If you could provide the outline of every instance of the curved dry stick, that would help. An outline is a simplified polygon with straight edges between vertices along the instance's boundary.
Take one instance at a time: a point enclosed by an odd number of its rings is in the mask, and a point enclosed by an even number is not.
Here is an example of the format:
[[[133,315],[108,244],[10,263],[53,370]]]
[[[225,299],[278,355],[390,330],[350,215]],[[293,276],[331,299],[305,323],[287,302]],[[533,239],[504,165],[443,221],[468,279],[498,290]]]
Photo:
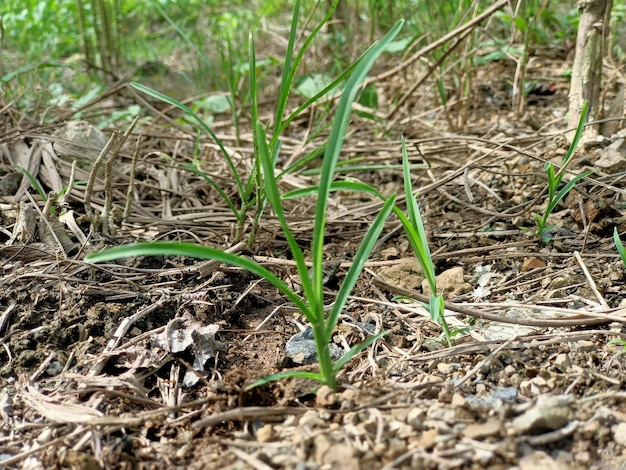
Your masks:
[[[609,323],[612,321],[624,321],[623,317],[615,316],[615,318],[610,318],[607,316],[590,318],[591,313],[560,319],[530,319],[510,318],[477,310],[446,301],[445,308],[465,316],[503,323],[539,327],[565,327],[597,325]],[[429,303],[429,298],[413,290],[387,283],[379,278],[373,278],[372,283],[383,289],[394,294],[409,297],[424,303]]]

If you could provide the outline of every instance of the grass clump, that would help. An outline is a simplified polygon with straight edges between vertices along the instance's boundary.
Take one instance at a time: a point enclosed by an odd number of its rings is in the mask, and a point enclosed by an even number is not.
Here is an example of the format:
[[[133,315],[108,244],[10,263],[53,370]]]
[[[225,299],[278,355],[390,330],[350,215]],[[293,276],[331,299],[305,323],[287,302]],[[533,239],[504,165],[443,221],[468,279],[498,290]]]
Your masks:
[[[336,374],[351,358],[387,332],[381,332],[368,338],[364,342],[353,347],[342,357],[333,364],[329,346],[335,326],[351,292],[384,226],[385,221],[395,206],[395,195],[385,199],[385,203],[366,233],[356,253],[333,304],[327,307],[324,302],[323,282],[324,242],[328,196],[331,190],[336,167],[344,140],[352,106],[361,85],[375,61],[387,45],[399,32],[404,22],[399,21],[383,38],[368,49],[355,65],[342,93],[325,150],[317,195],[317,200],[311,252],[312,260],[312,275],[310,276],[303,252],[289,226],[284,210],[276,170],[276,151],[272,151],[272,141],[267,142],[264,125],[259,121],[255,97],[252,101],[255,145],[262,170],[264,195],[279,221],[293,258],[296,263],[299,279],[303,287],[303,294],[298,294],[269,270],[248,258],[213,248],[195,244],[170,242],[141,243],[116,247],[89,255],[84,259],[91,262],[102,262],[132,256],[165,255],[176,255],[215,260],[242,268],[263,278],[272,284],[292,302],[308,320],[313,330],[318,356],[319,372],[286,371],[257,380],[251,386],[261,385],[270,381],[293,377],[312,379],[337,390]],[[251,40],[250,69],[254,70],[254,48]],[[254,97],[256,86],[252,79],[251,88]]]
[[[559,189],[566,169],[581,139],[588,113],[588,103],[586,100],[583,105],[581,114],[576,132],[567,152],[562,161],[559,171],[555,172],[554,165],[549,161],[543,166],[548,178],[548,202],[544,211],[543,215],[535,217],[537,225],[536,235],[545,243],[551,240],[552,237],[551,230],[555,227],[547,223],[548,218],[557,206],[567,195],[572,188],[582,179],[590,175],[593,172],[589,171],[577,175]]]
[[[250,174],[246,175],[239,171],[233,157],[207,123],[189,107],[175,99],[140,83],[131,82],[132,86],[142,92],[180,109],[198,126],[199,130],[208,134],[218,146],[222,155],[227,163],[236,187],[236,196],[229,196],[228,190],[222,187],[204,170],[198,158],[184,165],[188,169],[202,178],[217,191],[227,204],[236,219],[236,237],[242,237],[245,225],[250,214],[253,220],[248,238],[249,243],[253,240],[255,232],[266,203],[267,192],[263,189],[263,176],[261,169],[259,142],[261,137],[253,123],[255,153],[250,164]],[[272,126],[263,129],[263,139],[269,133],[268,151],[271,158],[276,159],[280,150],[281,137],[289,124],[313,105],[319,105],[324,97],[337,88],[364,58],[363,56],[318,90],[291,113],[286,112],[290,94],[296,87],[298,69],[309,47],[325,25],[330,21],[340,1],[335,0],[326,14],[304,39],[300,47],[296,48],[299,15],[301,2],[297,0],[294,4],[290,31],[285,56],[283,60],[283,69]],[[254,44],[250,43],[251,50],[248,74],[250,88],[249,93],[252,123],[258,122],[257,83],[257,65],[254,53]],[[237,136],[240,127],[235,107],[235,103],[244,101],[235,96],[239,93],[235,84],[241,77],[232,75],[228,80],[230,89],[229,103],[232,109]],[[285,174],[301,168],[312,159],[319,157],[323,149],[319,149],[295,162],[278,175],[278,180]],[[237,66],[231,62],[230,67]],[[225,57],[224,64],[229,61]]]
[[[411,171],[405,141],[402,137],[402,165],[405,197],[407,202],[407,214],[403,213],[400,207],[394,204],[392,210],[402,224],[411,246],[421,266],[430,288],[431,293],[428,304],[424,304],[434,322],[438,323],[442,328],[446,341],[450,346],[453,337],[462,331],[450,329],[445,318],[444,296],[438,295],[436,273],[416,196],[412,186]],[[361,182],[349,180],[332,181],[330,191],[344,191],[361,192],[371,194],[386,202],[387,198],[375,187]],[[289,199],[313,195],[320,190],[318,185],[306,188],[298,189],[284,194],[282,199]]]

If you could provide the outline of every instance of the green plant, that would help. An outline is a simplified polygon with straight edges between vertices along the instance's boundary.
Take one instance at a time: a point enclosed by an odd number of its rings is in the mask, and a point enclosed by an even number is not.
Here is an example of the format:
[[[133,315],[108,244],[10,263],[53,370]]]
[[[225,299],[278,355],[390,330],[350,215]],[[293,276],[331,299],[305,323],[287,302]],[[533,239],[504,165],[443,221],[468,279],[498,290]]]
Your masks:
[[[617,227],[614,227],[613,237],[616,248],[620,256],[625,267],[626,267],[626,249],[625,249],[620,237],[619,234]]]
[[[432,320],[441,325],[447,342],[451,345],[451,338],[463,331],[458,329],[450,330],[445,317],[445,309],[443,296],[437,294],[436,274],[421,215],[412,186],[410,166],[404,138],[402,138],[402,150],[403,160],[402,164],[405,196],[407,201],[407,217],[397,205],[393,206],[392,210],[400,220],[406,233],[412,248],[416,255],[428,282],[431,293],[428,304],[423,305],[429,312]],[[364,183],[345,179],[341,181],[333,181],[330,188],[331,191],[342,191],[361,192],[371,194],[386,202],[387,198],[374,187]],[[319,185],[287,192],[283,195],[282,199],[290,199],[312,195],[319,191]]]
[[[408,218],[400,211],[396,212],[402,224],[407,235],[412,248],[416,255],[428,282],[431,293],[428,305],[425,305],[430,314],[432,320],[441,325],[447,342],[451,346],[451,338],[459,331],[451,331],[445,318],[444,296],[438,295],[435,270],[426,235],[423,222],[417,201],[413,190],[409,163],[405,143],[403,137],[402,142],[403,165],[404,192],[406,197]]]
[[[569,181],[559,190],[566,169],[577,147],[582,135],[588,113],[588,103],[586,100],[583,105],[579,121],[576,132],[567,152],[562,161],[559,171],[555,172],[554,166],[551,162],[547,162],[544,166],[548,179],[548,202],[542,216],[536,216],[535,219],[538,227],[536,232],[537,236],[541,238],[543,242],[548,242],[551,238],[551,229],[555,227],[547,224],[547,219],[557,206],[567,195],[572,188],[582,179],[590,175],[592,172],[588,171],[575,176]]]
[[[216,260],[243,268],[263,278],[275,286],[298,308],[311,324],[318,353],[319,372],[286,371],[257,380],[250,387],[289,377],[297,377],[315,380],[337,390],[336,374],[351,358],[387,332],[382,332],[353,347],[342,357],[333,364],[330,353],[329,343],[340,314],[384,226],[385,221],[394,207],[395,196],[389,197],[366,233],[355,255],[353,262],[340,287],[334,303],[328,309],[324,303],[323,281],[324,239],[328,198],[353,104],[360,86],[373,64],[384,48],[399,32],[403,22],[399,21],[381,40],[370,47],[358,62],[346,84],[340,99],[324,156],[318,191],[311,251],[312,263],[312,274],[310,278],[304,254],[290,228],[284,210],[276,175],[276,159],[265,137],[265,129],[254,110],[256,100],[253,96],[253,106],[255,142],[263,170],[265,196],[280,224],[297,268],[299,278],[303,288],[303,294],[299,295],[269,270],[248,258],[217,249],[194,244],[165,242],[141,243],[112,248],[86,256],[85,261],[100,262],[131,256],[160,255],[177,255]],[[254,66],[254,48],[251,40],[250,67]],[[251,91],[256,89],[255,83],[251,81]]]
[[[237,197],[233,198],[209,175],[201,169],[201,163],[196,159],[190,164],[184,164],[187,168],[206,180],[223,198],[236,218],[237,224],[237,235],[242,236],[243,227],[251,208],[256,207],[254,222],[249,239],[251,241],[265,205],[265,193],[262,188],[262,181],[257,140],[258,136],[255,136],[255,152],[252,158],[248,177],[239,172],[231,155],[207,123],[187,106],[175,99],[139,83],[131,82],[133,87],[155,98],[177,107],[199,125],[200,129],[208,133],[218,146],[228,165],[237,189]],[[286,115],[287,103],[295,82],[298,68],[308,48],[313,40],[326,23],[330,20],[340,0],[335,0],[327,13],[305,38],[301,47],[296,51],[297,28],[300,11],[300,0],[295,0],[293,8],[292,20],[281,80],[269,143],[269,154],[276,159],[280,146],[280,139],[287,126],[305,110],[318,101],[341,83],[363,58],[359,59],[336,78],[316,93],[290,114]],[[257,68],[254,56],[251,54],[249,74],[252,115],[252,121],[255,122],[258,111],[255,99],[256,75]],[[229,80],[232,94],[235,86],[233,75]],[[279,178],[294,168],[290,167],[282,171]],[[231,106],[236,98],[231,95]],[[298,161],[296,167],[303,163]]]
[[[210,126],[187,106],[179,101],[139,83],[131,82],[131,85],[138,90],[164,102],[172,105],[180,109],[196,122],[201,129],[208,133],[218,146],[227,163],[233,177],[237,190],[237,194],[241,204],[238,208],[235,200],[229,196],[223,188],[210,176],[201,169],[198,159],[184,165],[187,169],[195,173],[201,177],[212,187],[216,190],[227,204],[232,213],[235,215],[237,221],[238,235],[243,225],[250,202],[252,179],[245,184],[230,154]]]
[[[39,195],[43,201],[48,201],[49,195],[44,191],[43,187],[37,178],[33,176],[31,172],[24,168],[18,165],[15,165],[14,169],[16,169],[25,175],[28,179],[33,187]],[[55,197],[54,202],[57,203],[62,200],[64,196],[70,188],[68,186],[64,186]],[[51,205],[50,208],[50,214],[54,214],[57,210],[57,206]],[[74,181],[73,185],[84,185],[87,183],[84,181]]]
[[[610,345],[617,345],[622,347],[624,352],[626,352],[626,340],[619,338],[618,338],[610,340],[607,344]]]
[[[43,201],[47,201],[48,197],[41,184],[37,178],[28,170],[19,165],[15,165],[15,168],[26,176],[30,182],[32,186],[37,192]]]

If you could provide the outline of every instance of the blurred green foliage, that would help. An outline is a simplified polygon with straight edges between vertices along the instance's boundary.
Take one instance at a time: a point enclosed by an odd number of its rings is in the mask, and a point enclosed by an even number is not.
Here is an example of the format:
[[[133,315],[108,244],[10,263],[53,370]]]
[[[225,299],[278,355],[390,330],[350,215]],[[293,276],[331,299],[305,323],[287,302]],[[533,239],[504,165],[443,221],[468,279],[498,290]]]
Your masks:
[[[259,85],[272,84],[281,67],[293,0],[85,0],[4,0],[0,5],[2,32],[0,64],[0,97],[14,96],[27,89],[37,89],[42,101],[59,103],[68,99],[64,94],[76,97],[111,79],[102,72],[103,54],[112,53],[115,76],[129,76],[176,97],[178,89],[187,94],[206,91],[224,91],[244,102],[248,34],[254,33],[259,53]],[[400,18],[407,19],[403,34],[394,44],[404,49],[407,55],[432,42],[479,14],[494,2],[486,0],[342,0],[331,22],[317,41],[317,52],[306,58],[301,71],[299,92],[306,94],[305,85],[316,77],[335,76],[364,51],[366,46],[378,38]],[[458,102],[467,102],[474,67],[489,61],[522,56],[531,44],[550,47],[575,40],[578,12],[575,0],[516,0],[482,24],[450,56],[445,55],[452,42],[432,51],[427,58],[429,64],[438,63],[434,91],[444,104],[456,93]],[[85,43],[97,43],[100,17],[93,10],[99,4],[107,5],[114,14],[115,52],[100,45],[87,68]],[[305,29],[321,19],[329,7],[329,0],[303,0],[300,23]],[[622,29],[626,0],[614,0],[612,22],[616,33],[611,44],[621,58],[626,47]],[[78,5],[82,5],[85,28],[81,28]]]

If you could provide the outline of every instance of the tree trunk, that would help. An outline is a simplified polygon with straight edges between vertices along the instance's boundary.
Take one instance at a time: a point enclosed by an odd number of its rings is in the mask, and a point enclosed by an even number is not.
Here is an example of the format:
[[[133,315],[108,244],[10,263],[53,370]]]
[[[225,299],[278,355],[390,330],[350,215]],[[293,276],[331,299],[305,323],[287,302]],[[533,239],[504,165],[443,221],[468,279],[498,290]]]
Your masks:
[[[571,85],[569,95],[568,128],[575,128],[578,124],[584,100],[589,101],[590,113],[590,120],[598,119],[602,110],[599,103],[601,86],[602,70],[602,59],[604,55],[610,24],[609,19],[612,4],[612,0],[580,0],[578,4],[581,13],[577,36],[575,55],[572,70]],[[584,135],[585,140],[594,139],[598,134],[597,126],[587,127]],[[574,134],[572,131],[568,136],[571,141]]]

